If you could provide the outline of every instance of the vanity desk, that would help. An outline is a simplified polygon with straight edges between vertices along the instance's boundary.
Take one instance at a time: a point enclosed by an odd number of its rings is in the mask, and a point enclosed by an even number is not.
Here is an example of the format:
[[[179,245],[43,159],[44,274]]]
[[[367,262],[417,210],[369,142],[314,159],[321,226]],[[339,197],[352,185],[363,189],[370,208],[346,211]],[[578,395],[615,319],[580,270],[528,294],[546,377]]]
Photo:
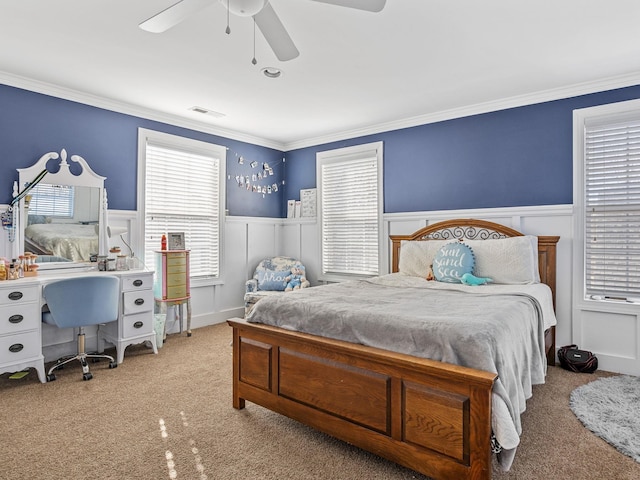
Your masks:
[[[64,148],[59,152],[47,152],[31,166],[17,169],[19,179],[14,184],[14,198],[7,213],[11,213],[12,249],[10,258],[18,258],[24,251],[39,254],[39,261],[62,258],[58,265],[42,262],[37,275],[13,280],[0,281],[0,373],[17,372],[27,368],[36,368],[41,383],[46,381],[44,367],[45,353],[53,360],[70,352],[66,351],[71,342],[71,329],[60,329],[42,324],[43,286],[48,282],[72,277],[96,275],[113,275],[120,279],[118,318],[112,322],[94,327],[90,333],[97,342],[97,350],[103,353],[106,342],[115,346],[118,365],[123,362],[126,346],[148,341],[157,354],[156,336],[154,330],[153,272],[140,269],[99,271],[96,263],[88,262],[93,255],[106,256],[109,249],[110,227],[107,212],[107,195],[104,183],[106,178],[94,172],[83,157],[76,155],[69,156]],[[56,208],[51,207],[51,197],[56,199]]]
[[[98,350],[103,353],[106,343],[112,344],[116,347],[117,364],[123,363],[126,346],[149,341],[152,346],[153,352],[157,354],[156,336],[153,329],[153,271],[137,270],[99,272],[94,268],[75,271],[63,270],[15,280],[0,281],[0,373],[15,372],[28,368],[35,368],[42,383],[46,382],[42,344],[42,307],[44,303],[42,296],[42,286],[48,282],[71,277],[97,275],[114,275],[120,278],[119,312],[117,321],[99,326],[97,332]]]

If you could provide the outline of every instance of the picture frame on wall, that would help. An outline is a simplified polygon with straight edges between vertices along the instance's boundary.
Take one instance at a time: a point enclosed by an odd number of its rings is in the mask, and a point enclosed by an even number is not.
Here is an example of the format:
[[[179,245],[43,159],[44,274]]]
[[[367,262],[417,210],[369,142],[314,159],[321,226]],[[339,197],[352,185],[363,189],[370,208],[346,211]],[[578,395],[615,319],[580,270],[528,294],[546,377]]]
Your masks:
[[[169,232],[167,235],[167,240],[168,250],[185,250],[185,236],[184,232]]]

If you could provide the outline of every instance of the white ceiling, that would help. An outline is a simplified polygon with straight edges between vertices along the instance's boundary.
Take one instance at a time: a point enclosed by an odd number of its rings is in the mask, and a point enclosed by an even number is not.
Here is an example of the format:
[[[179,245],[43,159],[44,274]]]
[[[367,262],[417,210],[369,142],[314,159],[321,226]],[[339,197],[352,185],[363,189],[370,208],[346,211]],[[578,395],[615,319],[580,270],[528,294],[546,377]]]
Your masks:
[[[464,112],[533,98],[546,99],[640,83],[640,4],[639,0],[390,0],[379,14],[304,0],[270,0],[300,52],[298,59],[279,63],[258,30],[256,41],[257,66],[253,66],[253,20],[231,16],[231,35],[225,35],[226,9],[217,2],[163,34],[151,34],[138,28],[139,23],[177,1],[173,0],[5,0],[0,3],[0,82],[17,86],[27,80],[150,111],[191,124],[202,124],[207,131],[287,149],[376,130],[416,124],[454,112]],[[265,66],[282,68],[283,74],[280,79],[268,79],[259,72]],[[226,114],[218,119],[188,111],[194,105]]]

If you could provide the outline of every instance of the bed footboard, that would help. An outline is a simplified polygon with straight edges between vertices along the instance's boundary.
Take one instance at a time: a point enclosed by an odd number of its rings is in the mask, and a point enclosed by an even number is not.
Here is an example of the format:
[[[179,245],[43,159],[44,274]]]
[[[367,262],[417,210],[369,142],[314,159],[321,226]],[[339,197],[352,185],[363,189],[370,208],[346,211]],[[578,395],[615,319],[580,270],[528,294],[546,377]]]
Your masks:
[[[435,479],[491,479],[491,393],[496,374],[486,372],[263,325],[251,324],[241,319],[232,319],[227,322],[233,327],[233,407],[241,410],[248,400]]]

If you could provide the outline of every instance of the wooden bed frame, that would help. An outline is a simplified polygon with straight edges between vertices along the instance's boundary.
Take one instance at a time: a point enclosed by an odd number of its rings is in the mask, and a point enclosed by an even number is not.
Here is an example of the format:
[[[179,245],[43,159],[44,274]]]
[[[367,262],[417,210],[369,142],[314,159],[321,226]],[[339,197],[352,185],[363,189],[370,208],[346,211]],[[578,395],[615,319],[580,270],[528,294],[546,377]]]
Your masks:
[[[231,319],[227,322],[233,327],[233,408],[241,409],[250,401],[385,458],[436,479],[491,479],[491,396],[496,374],[379,349],[260,324],[251,324],[242,319]],[[408,236],[392,236],[392,271],[397,271],[401,242],[406,240],[503,238],[523,235],[516,230],[487,221],[464,219],[436,223]],[[559,237],[539,237],[539,262],[541,281],[549,285],[555,298],[556,247]],[[546,333],[547,360],[553,365],[555,357],[555,329]]]

